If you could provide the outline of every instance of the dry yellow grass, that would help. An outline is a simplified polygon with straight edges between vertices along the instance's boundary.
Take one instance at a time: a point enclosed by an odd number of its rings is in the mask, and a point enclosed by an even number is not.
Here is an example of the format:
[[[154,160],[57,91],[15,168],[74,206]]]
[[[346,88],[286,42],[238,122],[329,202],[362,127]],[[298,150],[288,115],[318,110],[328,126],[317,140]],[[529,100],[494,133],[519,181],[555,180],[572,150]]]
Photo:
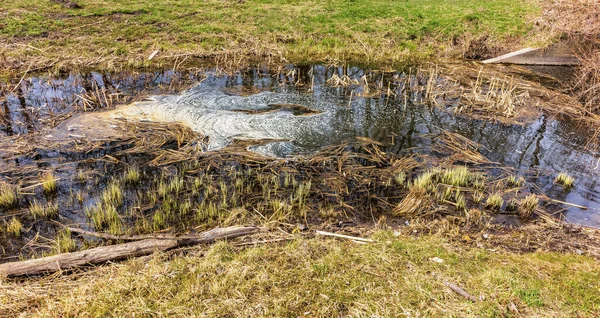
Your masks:
[[[420,316],[443,317],[472,316],[514,316],[517,309],[523,317],[596,317],[600,312],[600,267],[597,260],[581,256],[541,252],[521,255],[450,244],[440,237],[395,237],[389,232],[378,232],[372,238],[378,242],[366,245],[326,238],[301,238],[285,243],[276,243],[243,248],[224,242],[208,247],[193,249],[188,254],[171,257],[162,254],[105,266],[72,276],[55,276],[28,280],[24,283],[16,281],[4,281],[0,290],[0,310],[6,317],[20,313],[29,316],[185,316],[236,317],[266,316],[271,317],[381,317]],[[444,284],[445,280],[457,285],[483,301],[471,302],[456,294]],[[442,259],[442,263],[431,261],[435,257]]]

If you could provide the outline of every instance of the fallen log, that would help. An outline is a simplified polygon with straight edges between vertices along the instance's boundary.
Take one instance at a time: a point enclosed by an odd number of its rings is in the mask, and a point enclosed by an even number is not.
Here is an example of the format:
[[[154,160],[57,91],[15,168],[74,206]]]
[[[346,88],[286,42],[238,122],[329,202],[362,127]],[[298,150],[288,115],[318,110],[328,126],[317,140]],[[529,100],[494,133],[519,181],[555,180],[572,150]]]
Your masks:
[[[107,233],[101,232],[96,232],[88,231],[78,228],[68,227],[64,227],[71,232],[79,234],[83,236],[87,236],[101,238],[109,240],[137,241],[147,239],[170,240],[197,239],[199,234],[185,235],[159,234],[128,235],[115,235]],[[61,225],[63,225],[55,221],[54,223]]]
[[[211,243],[218,240],[233,238],[253,234],[259,231],[259,227],[230,227],[226,228],[216,228],[212,230],[201,233],[194,237],[187,236],[183,239],[146,239],[138,241],[108,246],[103,246],[81,251],[70,253],[65,253],[52,256],[24,261],[0,264],[0,276],[15,277],[29,275],[35,275],[72,269],[84,266],[98,264],[110,261],[142,256],[154,253],[156,251],[164,251],[183,246]]]

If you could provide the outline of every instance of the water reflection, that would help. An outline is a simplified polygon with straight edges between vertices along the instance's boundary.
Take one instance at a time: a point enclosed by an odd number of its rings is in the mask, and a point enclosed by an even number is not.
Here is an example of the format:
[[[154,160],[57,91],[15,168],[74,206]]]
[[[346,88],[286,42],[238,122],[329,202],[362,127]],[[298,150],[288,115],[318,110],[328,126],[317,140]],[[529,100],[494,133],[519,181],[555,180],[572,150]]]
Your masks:
[[[318,125],[304,131],[289,142],[281,142],[255,147],[259,151],[283,157],[300,153],[310,153],[326,146],[340,143],[358,136],[370,138],[390,144],[385,151],[398,152],[411,148],[425,146],[420,135],[440,133],[445,130],[458,133],[484,146],[480,152],[493,161],[516,168],[517,173],[527,176],[548,196],[555,199],[589,207],[589,211],[571,207],[566,210],[564,216],[570,222],[596,226],[600,225],[600,188],[597,181],[599,174],[599,154],[586,148],[586,136],[582,134],[581,129],[566,122],[549,118],[543,115],[528,125],[509,125],[455,116],[449,113],[423,104],[418,96],[410,96],[406,105],[402,99],[381,95],[371,98],[359,97],[364,88],[360,85],[333,87],[327,85],[326,80],[334,74],[339,76],[346,75],[360,83],[361,79],[370,75],[368,71],[356,68],[345,69],[316,66],[308,69],[300,69],[299,74],[307,74],[305,79],[267,77],[254,73],[222,78],[221,87],[256,87],[262,90],[269,87],[271,91],[288,94],[292,92],[308,98],[304,104],[332,114],[326,125]],[[553,183],[554,176],[561,171],[569,172],[576,180],[574,189],[568,191]],[[295,82],[312,83],[309,89],[305,86],[281,85],[282,82]],[[397,85],[394,89],[395,96],[402,96],[403,87]],[[386,74],[390,77],[401,77],[405,74]],[[329,107],[333,102],[337,107]],[[294,102],[299,102],[296,95]]]

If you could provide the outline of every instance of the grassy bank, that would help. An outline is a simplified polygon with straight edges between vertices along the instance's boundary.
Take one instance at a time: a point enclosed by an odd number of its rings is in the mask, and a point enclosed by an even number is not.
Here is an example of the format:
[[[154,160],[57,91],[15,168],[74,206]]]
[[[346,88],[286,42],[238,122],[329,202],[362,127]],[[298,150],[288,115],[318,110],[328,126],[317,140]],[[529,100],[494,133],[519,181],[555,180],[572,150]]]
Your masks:
[[[183,62],[183,56],[173,62],[175,54],[192,54],[199,56],[223,56],[223,60],[232,63],[248,57],[265,62],[284,58],[292,62],[334,59],[389,64],[398,61],[435,56],[485,55],[496,49],[517,44],[531,28],[530,20],[539,13],[534,1],[519,2],[504,0],[483,1],[479,0],[437,1],[433,0],[379,1],[354,0],[350,1],[270,1],[266,0],[234,1],[181,1],[175,2],[148,0],[134,2],[121,0],[114,1],[92,0],[62,1],[16,0],[1,2],[0,7],[0,64],[4,70],[18,70],[37,69],[50,66],[65,69],[81,66],[112,68],[148,65],[148,56],[155,50],[161,51],[152,64]],[[65,3],[78,3],[81,8],[70,8]]]
[[[600,268],[596,260],[581,256],[541,252],[521,255],[455,245],[435,236],[416,238],[408,236],[395,237],[389,232],[378,232],[373,236],[378,242],[365,245],[325,238],[301,238],[283,243],[272,243],[255,247],[236,247],[233,242],[190,250],[186,255],[159,255],[106,266],[79,275],[29,280],[26,285],[11,281],[3,283],[0,295],[0,306],[8,315],[24,311],[42,316],[51,316],[60,312],[62,316],[147,316],[191,316],[198,315],[236,317],[262,316],[317,317],[354,316],[358,317],[443,316],[496,316],[593,317],[600,313]],[[443,282],[455,284],[483,301],[471,302],[453,292]],[[436,262],[435,257],[444,260]]]

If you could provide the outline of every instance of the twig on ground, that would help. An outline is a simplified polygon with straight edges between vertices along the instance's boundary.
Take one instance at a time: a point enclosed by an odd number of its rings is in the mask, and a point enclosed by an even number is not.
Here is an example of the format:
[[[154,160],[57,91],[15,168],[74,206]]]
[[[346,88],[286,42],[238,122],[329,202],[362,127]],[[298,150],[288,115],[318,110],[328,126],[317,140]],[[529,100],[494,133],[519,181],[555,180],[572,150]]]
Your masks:
[[[318,235],[329,236],[341,238],[348,239],[359,242],[370,243],[375,242],[374,240],[357,237],[346,235],[339,234],[328,232],[317,230],[316,233]]]
[[[270,243],[288,241],[296,239],[294,238],[277,238],[279,239],[274,239],[258,241],[249,242],[245,242],[234,244],[234,246],[245,246],[252,245],[265,244]]]
[[[459,295],[471,301],[475,302],[478,300],[475,296],[471,295],[464,290],[458,286],[447,281],[442,282],[447,286],[453,291]]]

